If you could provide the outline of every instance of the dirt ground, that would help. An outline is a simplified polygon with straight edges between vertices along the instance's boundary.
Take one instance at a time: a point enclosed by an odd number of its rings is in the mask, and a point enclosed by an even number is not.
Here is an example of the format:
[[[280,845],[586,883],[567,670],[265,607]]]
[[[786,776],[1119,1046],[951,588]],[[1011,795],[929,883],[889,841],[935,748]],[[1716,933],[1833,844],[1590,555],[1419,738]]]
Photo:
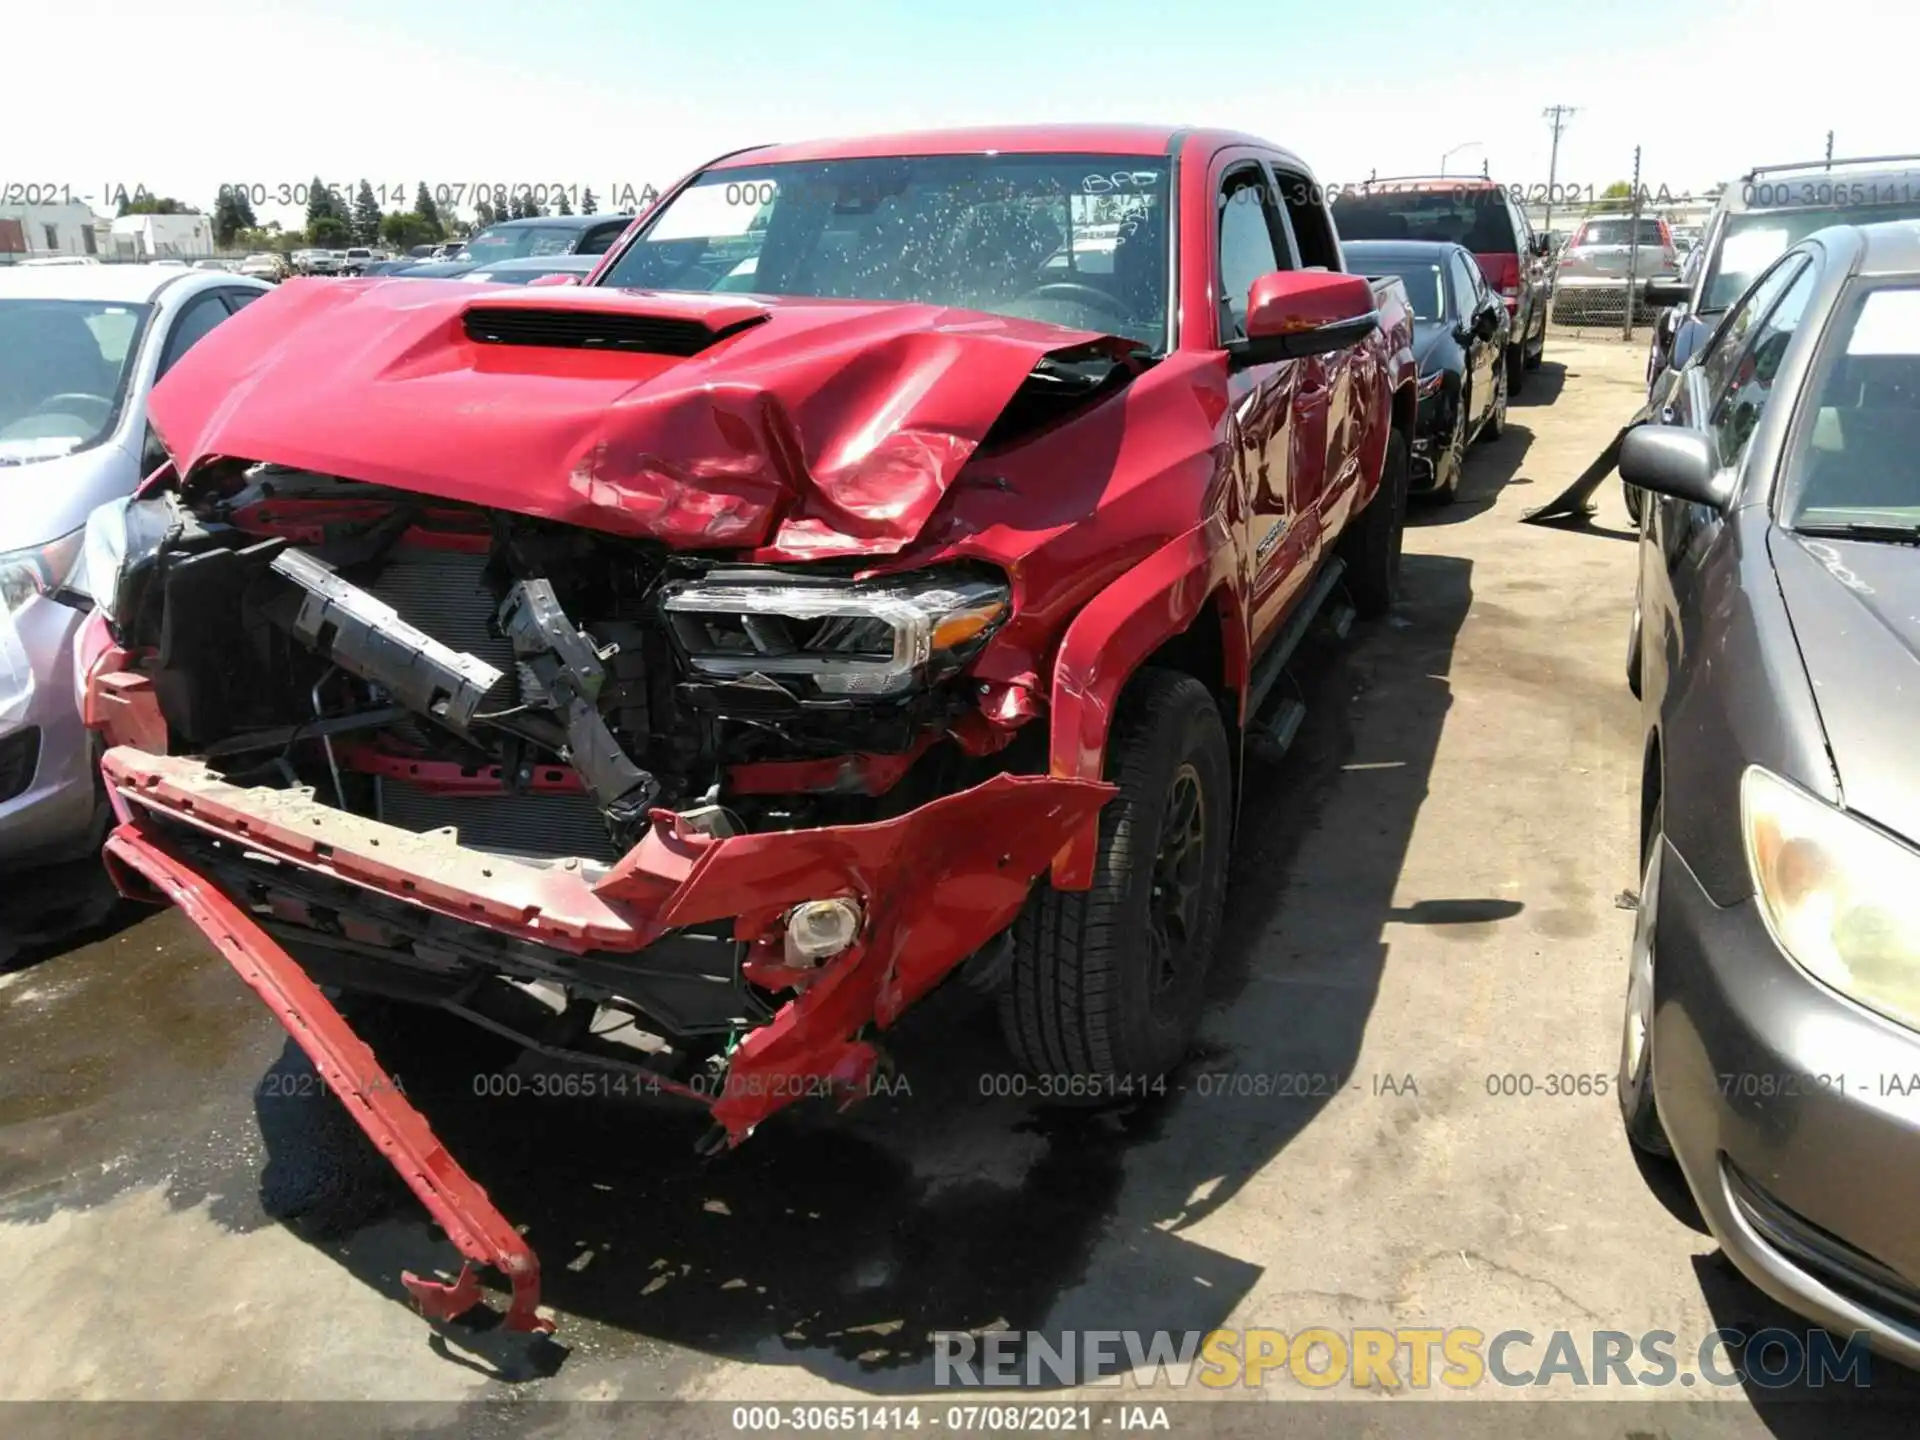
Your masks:
[[[1719,1325],[1794,1325],[1722,1261],[1666,1175],[1640,1173],[1608,1093],[1548,1095],[1547,1076],[1614,1074],[1630,927],[1639,714],[1622,678],[1635,549],[1616,482],[1585,529],[1517,523],[1582,469],[1638,402],[1644,346],[1556,333],[1503,438],[1474,452],[1459,503],[1414,511],[1403,609],[1305,666],[1306,726],[1284,761],[1255,769],[1205,1044],[1168,1099],[1091,1122],[1003,1094],[1008,1064],[983,1003],[957,990],[916,1011],[895,1045],[907,1089],[842,1116],[795,1114],[718,1161],[693,1156],[699,1122],[614,1099],[450,1096],[428,1108],[442,1136],[540,1250],[563,1349],[454,1325],[436,1332],[406,1306],[397,1273],[454,1254],[362,1153],[272,1019],[176,913],[119,917],[87,944],[29,947],[0,978],[0,1399],[204,1399],[893,1401],[931,1391],[930,1331],[1468,1326],[1484,1331],[1672,1330],[1686,1349]],[[1714,1434],[1826,1434],[1811,1414],[1739,1388],[1648,1393],[1669,1416],[1710,1408]],[[361,1223],[344,1234],[314,1233],[269,1219],[262,1194],[324,1192]],[[1308,1392],[1278,1374],[1234,1397],[1300,1401]],[[1576,1399],[1561,1381],[1511,1398]],[[1380,1401],[1345,1387],[1310,1399]]]

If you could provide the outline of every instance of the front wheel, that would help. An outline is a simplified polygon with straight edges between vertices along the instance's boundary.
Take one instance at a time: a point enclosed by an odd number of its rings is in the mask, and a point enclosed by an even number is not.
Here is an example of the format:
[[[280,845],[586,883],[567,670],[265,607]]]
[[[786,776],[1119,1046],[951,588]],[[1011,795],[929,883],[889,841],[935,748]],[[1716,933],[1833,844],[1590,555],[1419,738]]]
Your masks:
[[[1494,398],[1491,411],[1480,432],[1479,439],[1486,441],[1497,440],[1505,432],[1508,414],[1509,379],[1506,362],[1504,358],[1496,366]]]
[[[1041,881],[1013,929],[1013,962],[1000,996],[999,1016],[1007,1043],[1022,1066],[1063,1090],[1053,1098],[1084,1103],[1123,1098],[1162,1076],[1182,1059],[1197,1029],[1205,997],[1205,981],[1224,907],[1233,784],[1225,729],[1211,694],[1199,680],[1179,672],[1147,669],[1130,682],[1120,700],[1108,752],[1108,777],[1120,790],[1102,811],[1094,883],[1087,892],[1062,892]]]
[[[1658,1114],[1653,1077],[1653,1033],[1655,1013],[1655,969],[1663,832],[1663,805],[1657,801],[1646,845],[1637,915],[1632,943],[1617,1090],[1624,1127],[1633,1146],[1656,1157],[1671,1154],[1671,1147]]]

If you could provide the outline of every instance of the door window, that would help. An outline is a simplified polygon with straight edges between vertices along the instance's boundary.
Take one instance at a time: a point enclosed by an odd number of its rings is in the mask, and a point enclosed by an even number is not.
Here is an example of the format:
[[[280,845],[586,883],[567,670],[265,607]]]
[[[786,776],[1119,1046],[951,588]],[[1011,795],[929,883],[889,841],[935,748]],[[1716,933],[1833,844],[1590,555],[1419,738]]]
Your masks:
[[[1245,338],[1248,295],[1254,280],[1284,267],[1279,257],[1278,226],[1262,171],[1251,166],[1228,177],[1221,190],[1219,217],[1220,341]]]

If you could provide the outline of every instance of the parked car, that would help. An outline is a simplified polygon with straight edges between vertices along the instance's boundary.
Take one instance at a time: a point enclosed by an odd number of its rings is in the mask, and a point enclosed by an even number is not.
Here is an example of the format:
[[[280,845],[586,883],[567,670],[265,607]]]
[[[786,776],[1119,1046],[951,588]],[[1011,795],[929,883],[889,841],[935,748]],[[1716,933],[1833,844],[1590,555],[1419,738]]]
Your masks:
[[[128,890],[174,897],[264,993],[466,1256],[511,1278],[510,1330],[540,1329],[536,1259],[375,1064],[315,983],[454,1009],[478,1046],[504,1034],[603,1068],[627,1088],[708,1107],[711,1147],[735,1144],[797,1097],[861,1094],[881,1062],[876,1034],[957,968],[996,994],[1014,1053],[1085,1101],[1162,1089],[1195,1032],[1220,923],[1241,746],[1251,734],[1283,746],[1300,711],[1282,672],[1312,620],[1385,615],[1397,595],[1415,379],[1405,287],[1347,274],[1312,172],[1289,152],[1244,135],[1140,126],[982,130],[757,149],[721,158],[678,183],[587,287],[545,291],[459,286],[284,287],[255,309],[244,342],[197,353],[156,397],[173,464],[154,495],[95,517],[88,542],[122,560],[98,570],[100,673],[114,684],[103,767],[123,815],[108,854]],[[1124,235],[1108,274],[1056,280],[1046,261],[1119,209]],[[471,1272],[452,1286],[406,1277],[431,1314],[462,1313],[480,1298]],[[764,228],[721,197],[743,185],[768,187]],[[760,260],[752,293],[716,289],[745,258]],[[564,989],[567,1021],[526,1007]]]
[[[435,279],[455,278],[463,276],[476,267],[475,261],[460,259],[446,261],[426,262],[398,262],[393,269],[381,273],[392,278]]]
[[[1503,186],[1489,179],[1474,177],[1394,177],[1345,188],[1334,198],[1333,215],[1342,240],[1406,240],[1460,244],[1474,254],[1487,281],[1504,302],[1511,321],[1506,373],[1509,394],[1522,393],[1525,373],[1541,364],[1554,285],[1547,238],[1532,231],[1531,223]]]
[[[1647,374],[1650,395],[1665,368],[1682,366],[1761,270],[1798,241],[1825,226],[1920,218],[1920,155],[1797,163],[1757,167],[1722,188],[1701,240],[1687,258],[1678,279],[1656,277],[1644,291],[1650,307],[1671,307],[1658,317],[1651,340]]]
[[[1674,274],[1681,262],[1671,227],[1664,218],[1644,214],[1637,220],[1630,214],[1589,216],[1572,234],[1559,259],[1555,276],[1555,312],[1564,322],[1624,321],[1631,264],[1635,281],[1648,277]]]
[[[1374,278],[1395,277],[1404,284],[1412,306],[1419,405],[1411,457],[1411,490],[1448,504],[1457,498],[1468,446],[1478,438],[1497,438],[1505,426],[1507,400],[1505,367],[1510,320],[1504,305],[1492,292],[1469,250],[1451,243],[1347,241],[1342,247],[1347,270]]]
[[[1707,342],[1661,380],[1652,422],[1631,428],[1620,445],[1620,473],[1649,494],[1629,669],[1641,689],[1645,735],[1641,817],[1643,867],[1618,1084],[1627,1132],[1638,1147],[1673,1156],[1722,1250],[1764,1292],[1836,1333],[1867,1331],[1883,1354],[1920,1366],[1920,1236],[1910,1218],[1920,1179],[1920,764],[1912,743],[1913,696],[1920,687],[1920,347],[1920,238],[1908,223],[1823,229],[1762,263]]]
[[[593,216],[553,216],[503,221],[487,227],[462,243],[457,255],[482,263],[521,258],[571,254],[603,255],[630,225],[634,217],[630,214]],[[742,207],[744,217],[752,214],[751,207]]]
[[[38,256],[17,263],[21,267],[53,267],[96,266],[101,263],[96,257],[71,255]]]
[[[273,283],[283,280],[293,272],[286,256],[278,252],[257,252],[249,255],[240,263],[238,273],[245,276]]]
[[[348,275],[357,275],[363,273],[366,267],[379,262],[384,258],[369,247],[351,247],[341,254],[341,273]]]
[[[96,266],[0,269],[0,727],[0,869],[71,859],[100,842],[105,814],[90,741],[75,705],[72,653],[80,616],[52,597],[72,579],[81,558],[83,526],[93,507],[130,494],[141,477],[164,459],[146,425],[147,396],[156,380],[235,309],[268,290],[257,281],[180,267]]]
[[[363,266],[359,273],[366,277],[392,275],[412,270],[419,267],[423,262],[410,258],[378,260]]]
[[[577,283],[584,281],[601,262],[601,256],[576,254],[534,257],[479,263],[458,277],[466,281],[521,285],[557,276],[570,276]]]
[[[337,274],[340,266],[333,252],[322,249],[306,249],[293,252],[292,265],[298,273],[310,275]]]

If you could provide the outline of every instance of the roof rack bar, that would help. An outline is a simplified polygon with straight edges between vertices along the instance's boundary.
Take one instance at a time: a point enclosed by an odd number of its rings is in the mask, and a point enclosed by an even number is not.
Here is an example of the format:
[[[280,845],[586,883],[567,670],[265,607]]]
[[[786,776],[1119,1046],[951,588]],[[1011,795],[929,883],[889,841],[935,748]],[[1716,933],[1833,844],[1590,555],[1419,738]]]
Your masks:
[[[1449,180],[1485,182],[1489,179],[1485,174],[1476,176],[1469,173],[1443,174],[1434,174],[1430,173],[1387,176],[1370,175],[1365,181],[1356,183],[1371,185],[1410,180]]]
[[[1800,170],[1829,170],[1835,167],[1874,164],[1888,164],[1902,162],[1920,162],[1920,155],[1904,154],[1806,161],[1755,167],[1742,176],[1742,181],[1751,181],[1754,177],[1766,174]]]

